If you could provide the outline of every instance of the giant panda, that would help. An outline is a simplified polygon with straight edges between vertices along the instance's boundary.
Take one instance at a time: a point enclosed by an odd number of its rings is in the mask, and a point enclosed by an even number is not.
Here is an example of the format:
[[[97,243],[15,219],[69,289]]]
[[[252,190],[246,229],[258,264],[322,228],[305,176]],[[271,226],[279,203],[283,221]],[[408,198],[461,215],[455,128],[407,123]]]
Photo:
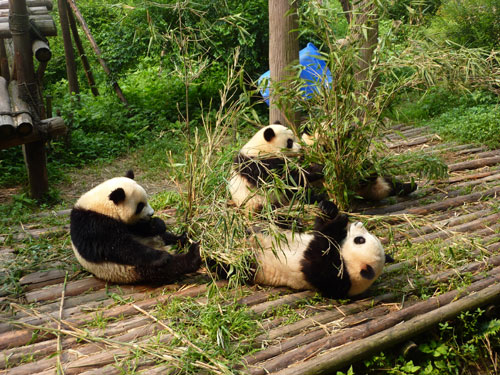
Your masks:
[[[128,171],[125,177],[118,177],[107,180],[81,196],[70,213],[70,233],[72,246],[75,256],[82,266],[97,277],[104,280],[119,283],[133,283],[142,282],[159,284],[170,283],[187,273],[196,271],[201,264],[201,260],[198,243],[191,243],[186,254],[174,254],[145,245],[150,240],[159,237],[165,245],[184,244],[188,241],[185,235],[180,236],[167,232],[165,224],[161,219],[152,217],[154,211],[148,203],[146,191],[134,180],[133,171]]]
[[[370,201],[380,201],[391,196],[406,196],[417,190],[417,184],[413,182],[409,183],[405,183],[400,181],[394,177],[389,175],[381,176],[373,174],[362,180],[356,190],[356,194],[363,199]],[[320,139],[318,131],[312,132],[306,127],[304,132],[301,137],[302,143],[307,146],[311,146],[319,139]]]
[[[347,215],[339,213],[335,204],[328,200],[324,200],[319,203],[321,214],[316,217],[313,230],[308,232],[298,233],[288,230],[281,230],[272,235],[260,229],[253,233],[250,243],[255,255],[256,263],[253,275],[253,283],[272,286],[285,286],[298,290],[317,290],[325,297],[334,298],[348,298],[356,296],[366,291],[381,274],[386,261],[393,261],[392,257],[386,255],[379,239],[368,231],[361,222],[349,223]],[[208,267],[220,276],[227,277],[227,266],[208,261]]]
[[[232,171],[228,186],[233,204],[246,209],[251,212],[259,212],[265,204],[281,205],[286,204],[293,194],[299,187],[308,188],[310,183],[322,178],[322,166],[312,165],[301,170],[287,168],[287,157],[298,157],[301,147],[292,131],[288,128],[280,124],[272,124],[261,129],[244,145],[234,159]],[[270,193],[260,190],[268,183],[272,182],[272,175],[277,175],[284,180],[286,187],[281,192],[274,188]],[[311,191],[307,191],[312,202],[318,199]]]

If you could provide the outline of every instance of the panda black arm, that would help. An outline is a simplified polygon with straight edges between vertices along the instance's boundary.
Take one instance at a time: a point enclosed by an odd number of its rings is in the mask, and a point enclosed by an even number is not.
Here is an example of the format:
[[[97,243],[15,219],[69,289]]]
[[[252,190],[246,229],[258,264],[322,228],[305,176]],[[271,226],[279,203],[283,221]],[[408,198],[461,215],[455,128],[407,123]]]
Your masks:
[[[128,229],[132,234],[143,237],[150,237],[158,235],[162,235],[166,230],[166,226],[163,220],[157,217],[146,220],[140,220],[132,225],[128,225]]]
[[[144,245],[135,240],[129,230],[128,226],[112,218],[92,211],[74,208],[71,213],[71,218],[70,229],[72,242],[78,252],[85,260],[96,263],[109,262],[126,265],[142,266],[143,265],[161,265],[168,261],[173,256],[166,252],[154,249]]]
[[[267,158],[260,159],[248,157],[240,153],[234,158],[234,163],[237,167],[237,170],[240,175],[244,177],[254,186],[258,186],[262,180],[265,181],[274,173],[282,174],[285,163],[282,158]]]

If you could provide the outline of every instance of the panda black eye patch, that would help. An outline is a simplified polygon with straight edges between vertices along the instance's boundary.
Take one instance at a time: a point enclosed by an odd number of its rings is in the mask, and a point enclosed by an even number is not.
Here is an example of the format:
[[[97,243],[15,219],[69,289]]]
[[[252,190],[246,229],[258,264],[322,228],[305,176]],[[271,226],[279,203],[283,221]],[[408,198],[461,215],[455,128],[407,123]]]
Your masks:
[[[360,244],[364,244],[366,242],[365,238],[361,236],[358,236],[354,238],[354,243],[360,245]]]
[[[142,202],[138,203],[135,214],[139,214],[143,209],[145,206],[146,205]]]
[[[287,141],[287,148],[291,149],[293,146],[293,141],[290,137]]]

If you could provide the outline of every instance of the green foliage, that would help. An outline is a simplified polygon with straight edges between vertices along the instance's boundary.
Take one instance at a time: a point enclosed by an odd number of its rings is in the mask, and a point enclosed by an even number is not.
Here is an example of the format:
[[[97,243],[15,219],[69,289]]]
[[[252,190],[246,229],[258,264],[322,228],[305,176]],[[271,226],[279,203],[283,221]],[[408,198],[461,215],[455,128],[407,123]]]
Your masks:
[[[434,20],[433,25],[429,31],[433,33],[452,40],[460,45],[472,48],[485,48],[489,50],[500,48],[500,0],[445,0],[439,10],[438,15]]]
[[[500,134],[500,107],[497,105],[484,105],[467,108],[463,108],[459,107],[451,110],[430,121],[428,124],[440,134],[449,139],[456,139],[464,143],[471,143],[487,145],[492,148],[498,148],[500,145],[500,139],[498,135]]]
[[[500,322],[496,319],[488,319],[483,316],[484,310],[478,309],[474,311],[466,311],[461,313],[454,322],[445,322],[440,324],[438,329],[433,331],[430,338],[429,335],[420,337],[418,341],[418,352],[413,354],[411,360],[395,353],[381,353],[364,362],[364,365],[359,366],[359,371],[369,374],[377,373],[382,368],[389,374],[406,375],[415,374],[419,375],[436,374],[446,374],[453,375],[463,373],[490,373],[489,370],[495,371],[496,362],[495,353],[500,347],[500,342],[498,334],[500,330]]]
[[[431,15],[434,15],[441,4],[442,0],[382,0],[380,3],[382,9],[387,17],[394,20],[399,20],[405,23],[420,23],[422,19]]]

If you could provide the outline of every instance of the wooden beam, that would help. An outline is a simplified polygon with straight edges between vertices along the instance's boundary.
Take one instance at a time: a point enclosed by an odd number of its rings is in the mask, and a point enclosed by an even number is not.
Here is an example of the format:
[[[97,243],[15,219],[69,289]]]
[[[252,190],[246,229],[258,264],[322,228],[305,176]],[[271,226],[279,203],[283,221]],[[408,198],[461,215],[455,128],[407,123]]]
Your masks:
[[[12,116],[9,114],[0,114],[0,136],[3,138],[7,138],[13,136],[15,132],[14,122]],[[11,108],[10,99],[8,91],[8,85],[7,81],[4,77],[0,77],[0,112],[6,113],[11,112]],[[3,43],[3,39],[1,42]]]
[[[47,8],[48,10],[52,10],[53,9],[53,5],[52,0],[26,0],[25,3],[28,7],[38,7],[43,6]],[[8,9],[9,7],[9,0],[0,0],[0,9]]]
[[[57,30],[54,22],[52,18],[50,19],[39,19],[32,16],[34,23],[40,31],[44,36],[57,36]],[[8,22],[0,22],[0,38],[12,38],[12,35],[10,31]]]
[[[4,149],[20,145],[27,144],[34,142],[41,142],[45,141],[50,138],[52,138],[66,134],[67,128],[65,124],[63,119],[59,117],[55,117],[43,120],[42,120],[39,126],[40,131],[36,130],[26,137],[16,136],[12,138],[8,139],[0,139],[0,149]]]

